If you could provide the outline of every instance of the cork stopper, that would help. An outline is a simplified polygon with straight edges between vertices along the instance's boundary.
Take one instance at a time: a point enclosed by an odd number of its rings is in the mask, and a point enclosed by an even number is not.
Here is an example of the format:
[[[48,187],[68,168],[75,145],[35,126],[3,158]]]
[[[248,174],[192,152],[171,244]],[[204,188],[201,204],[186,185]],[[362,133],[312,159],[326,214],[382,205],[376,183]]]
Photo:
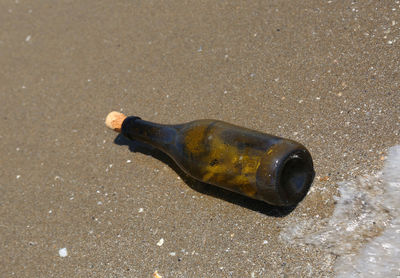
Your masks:
[[[117,132],[121,132],[121,128],[122,124],[126,117],[125,115],[119,112],[115,111],[113,111],[108,114],[105,121],[106,126],[111,129]]]

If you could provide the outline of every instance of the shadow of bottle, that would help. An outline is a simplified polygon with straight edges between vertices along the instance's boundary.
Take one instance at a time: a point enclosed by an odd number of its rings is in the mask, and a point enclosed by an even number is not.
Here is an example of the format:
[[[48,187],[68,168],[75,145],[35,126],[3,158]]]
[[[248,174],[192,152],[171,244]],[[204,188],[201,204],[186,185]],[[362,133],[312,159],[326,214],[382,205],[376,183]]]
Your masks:
[[[243,207],[273,217],[283,217],[291,213],[297,206],[285,207],[281,207],[273,206],[261,201],[249,198],[233,192],[205,183],[199,181],[189,176],[166,154],[151,146],[138,141],[132,141],[120,134],[114,139],[114,143],[121,146],[126,144],[131,152],[139,152],[146,155],[149,155],[161,161],[166,164],[176,172],[189,187],[199,192]]]

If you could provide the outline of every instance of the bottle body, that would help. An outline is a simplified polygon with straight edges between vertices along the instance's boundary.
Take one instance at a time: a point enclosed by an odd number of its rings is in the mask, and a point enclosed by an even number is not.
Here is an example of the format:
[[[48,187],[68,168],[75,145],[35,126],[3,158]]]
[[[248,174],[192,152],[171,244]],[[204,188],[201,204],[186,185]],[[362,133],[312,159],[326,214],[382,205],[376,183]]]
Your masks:
[[[273,205],[284,206],[295,205],[304,198],[312,182],[314,175],[313,165],[311,155],[304,146],[296,142],[230,124],[225,122],[213,120],[200,120],[178,125],[160,125],[144,121],[137,118],[127,117],[122,126],[122,133],[130,139],[143,141],[165,152],[189,175],[200,181],[221,187],[255,199],[261,200]]]

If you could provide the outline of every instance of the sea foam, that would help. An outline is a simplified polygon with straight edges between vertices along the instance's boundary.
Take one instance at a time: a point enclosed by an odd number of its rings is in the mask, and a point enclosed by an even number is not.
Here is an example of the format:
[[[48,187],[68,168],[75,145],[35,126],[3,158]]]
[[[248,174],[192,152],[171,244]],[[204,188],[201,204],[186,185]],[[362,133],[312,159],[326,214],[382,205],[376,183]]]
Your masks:
[[[388,155],[383,171],[373,175],[363,177],[353,181],[339,183],[339,190],[340,196],[336,197],[336,204],[333,214],[329,219],[319,220],[310,219],[289,224],[280,234],[281,239],[293,243],[314,245],[327,255],[337,258],[334,265],[335,277],[400,277],[400,145],[389,149]]]

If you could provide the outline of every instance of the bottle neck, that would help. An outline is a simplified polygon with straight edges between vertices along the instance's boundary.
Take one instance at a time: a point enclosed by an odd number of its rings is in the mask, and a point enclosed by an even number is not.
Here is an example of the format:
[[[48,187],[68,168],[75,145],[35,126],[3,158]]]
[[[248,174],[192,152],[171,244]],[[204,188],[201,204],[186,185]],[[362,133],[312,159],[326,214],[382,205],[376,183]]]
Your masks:
[[[121,133],[126,137],[132,140],[135,140],[143,142],[161,150],[165,151],[169,145],[170,145],[174,142],[176,137],[177,131],[173,126],[168,125],[164,125],[142,120],[141,118],[132,116],[126,118],[123,123],[121,129]]]

